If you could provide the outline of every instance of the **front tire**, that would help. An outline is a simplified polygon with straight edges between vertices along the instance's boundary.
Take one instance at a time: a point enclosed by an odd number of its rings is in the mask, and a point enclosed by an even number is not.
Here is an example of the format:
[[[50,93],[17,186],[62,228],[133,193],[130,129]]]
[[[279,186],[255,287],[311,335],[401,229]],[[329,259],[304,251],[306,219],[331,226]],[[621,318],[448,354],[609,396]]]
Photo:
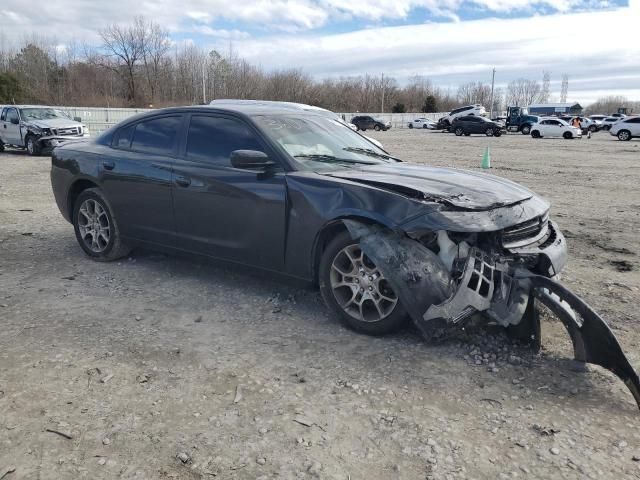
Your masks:
[[[73,213],[73,223],[77,241],[87,255],[97,261],[112,261],[127,255],[131,250],[122,241],[117,223],[109,204],[101,191],[97,187],[82,191],[75,202]]]
[[[413,129],[414,128],[412,124],[409,124],[408,127],[409,129]]]
[[[378,125],[375,125],[374,128],[375,131],[380,131],[381,129],[382,128]]]
[[[529,125],[524,125],[521,130],[521,131],[523,135],[527,135],[530,134],[531,130],[531,126]]]
[[[534,138],[538,139],[541,138],[541,135],[539,131],[537,130],[535,130],[531,132],[531,136]]]
[[[632,138],[630,131],[626,130],[620,130],[617,135],[618,139],[622,141],[627,141],[631,140],[631,136]]]
[[[457,127],[454,132],[456,136],[462,136],[464,132],[462,128],[461,127]]]
[[[322,254],[319,271],[319,284],[323,299],[332,312],[347,326],[353,330],[371,335],[382,335],[395,331],[404,325],[409,317],[385,278],[375,265],[362,251],[357,241],[353,240],[347,231],[335,237],[328,245]]]
[[[38,156],[40,153],[40,146],[38,145],[37,138],[33,135],[28,135],[26,138],[26,149],[29,156]]]
[[[485,132],[485,135],[489,137],[492,136],[494,136],[494,129],[492,128],[487,128]]]
[[[564,132],[563,137],[565,139],[573,139],[573,136],[571,132]]]

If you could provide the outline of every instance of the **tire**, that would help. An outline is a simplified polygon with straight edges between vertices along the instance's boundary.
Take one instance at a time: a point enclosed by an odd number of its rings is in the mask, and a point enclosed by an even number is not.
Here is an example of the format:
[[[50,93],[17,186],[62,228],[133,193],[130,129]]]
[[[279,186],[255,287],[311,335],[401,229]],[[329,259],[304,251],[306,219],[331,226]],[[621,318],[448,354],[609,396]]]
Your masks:
[[[99,188],[91,188],[82,191],[75,202],[72,219],[76,238],[80,246],[88,256],[97,261],[112,261],[127,255],[131,249],[122,242],[118,226],[109,204]],[[94,239],[94,233],[97,227],[102,230]],[[93,213],[93,224],[91,218]]]
[[[28,135],[25,139],[25,145],[27,152],[29,156],[39,156],[41,150],[39,144],[38,146],[37,138],[33,135]]]
[[[462,128],[461,127],[457,127],[454,132],[456,136],[462,136],[464,132]]]
[[[597,127],[596,125],[592,125],[590,126],[589,126],[588,130],[593,133],[597,131]]]
[[[611,127],[612,126],[607,125],[602,128],[602,129],[606,131],[609,131]]]
[[[380,131],[381,129],[382,128],[378,125],[375,125],[374,128],[375,131]]]
[[[491,128],[487,128],[485,132],[485,135],[489,137],[492,136],[494,136],[494,129],[490,127]]]
[[[383,335],[394,331],[402,327],[406,322],[408,318],[406,311],[374,264],[362,254],[360,267],[351,261],[351,257],[357,260],[360,251],[357,242],[352,239],[349,233],[345,231],[336,236],[327,246],[322,254],[319,271],[319,282],[321,294],[329,309],[348,327],[356,331],[371,335]],[[377,296],[381,306],[382,316],[376,307],[371,295]],[[362,309],[354,303],[348,303],[360,298]],[[395,299],[395,302],[384,300],[380,295],[381,293],[389,299]],[[340,270],[355,274],[352,276],[339,273]],[[368,294],[370,287],[374,293]],[[369,283],[373,277],[373,283]]]
[[[3,153],[5,149],[4,145],[5,144],[0,141],[0,154],[2,151]]]
[[[565,139],[573,139],[573,136],[571,132],[564,132],[563,137]]]
[[[523,135],[527,135],[530,134],[531,130],[531,125],[526,124],[522,126],[521,131]]]
[[[496,137],[500,137],[502,134],[503,133],[499,130],[495,130],[497,131],[494,131],[493,135]]]
[[[618,139],[621,141],[630,141],[632,137],[631,134],[631,132],[627,130],[620,130],[617,135]]]
[[[413,129],[413,127],[414,129],[413,124],[410,123],[408,126],[409,129]]]
[[[539,131],[538,130],[534,130],[531,132],[531,136],[534,138],[541,138],[541,135]]]

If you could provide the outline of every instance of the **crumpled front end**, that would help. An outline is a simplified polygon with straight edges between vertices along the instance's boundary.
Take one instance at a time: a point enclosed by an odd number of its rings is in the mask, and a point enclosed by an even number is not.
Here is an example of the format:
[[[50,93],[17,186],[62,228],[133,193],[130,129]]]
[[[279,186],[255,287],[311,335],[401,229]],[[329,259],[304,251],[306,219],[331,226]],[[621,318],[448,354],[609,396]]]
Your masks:
[[[624,354],[615,336],[604,320],[582,300],[556,281],[567,260],[566,240],[546,212],[497,231],[449,232],[445,230],[431,231],[398,232],[376,225],[350,220],[344,222],[353,238],[357,240],[365,254],[376,264],[396,293],[416,325],[425,336],[431,338],[441,329],[463,324],[477,313],[498,324],[518,332],[518,337],[532,342],[535,348],[540,347],[540,323],[535,299],[547,306],[565,325],[573,342],[576,360],[596,364],[608,369],[624,381],[640,407],[640,379]]]

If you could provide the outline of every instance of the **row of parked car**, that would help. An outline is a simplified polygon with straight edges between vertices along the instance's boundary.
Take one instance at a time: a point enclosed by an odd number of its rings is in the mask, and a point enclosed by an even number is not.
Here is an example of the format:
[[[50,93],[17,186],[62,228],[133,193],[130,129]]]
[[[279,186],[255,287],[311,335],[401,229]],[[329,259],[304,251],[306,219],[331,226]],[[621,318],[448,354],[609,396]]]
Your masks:
[[[569,139],[581,138],[583,134],[592,133],[602,130],[607,131],[621,140],[626,141],[636,137],[640,137],[640,116],[627,116],[623,114],[614,114],[610,116],[605,115],[581,116],[561,116],[545,117],[528,115],[528,124],[517,130],[526,135],[530,135],[534,138],[553,137]],[[407,123],[408,129],[423,129],[448,131],[458,136],[476,134],[483,134],[489,136],[499,136],[507,131],[506,124],[506,118],[500,116],[490,121],[486,116],[486,110],[480,105],[472,105],[456,109],[436,122],[425,117],[419,117]],[[576,117],[579,122],[579,127],[575,126]]]

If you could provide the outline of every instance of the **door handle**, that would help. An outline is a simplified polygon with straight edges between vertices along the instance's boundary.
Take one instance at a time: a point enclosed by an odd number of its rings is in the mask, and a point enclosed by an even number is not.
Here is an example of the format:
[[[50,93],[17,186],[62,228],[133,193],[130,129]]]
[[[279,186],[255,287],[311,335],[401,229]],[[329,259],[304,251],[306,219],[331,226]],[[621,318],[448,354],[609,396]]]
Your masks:
[[[177,176],[175,179],[175,183],[180,186],[183,187],[188,187],[191,183],[191,179],[183,176]]]
[[[102,164],[105,170],[113,170],[115,167],[115,163],[112,161],[103,161],[103,163]]]

